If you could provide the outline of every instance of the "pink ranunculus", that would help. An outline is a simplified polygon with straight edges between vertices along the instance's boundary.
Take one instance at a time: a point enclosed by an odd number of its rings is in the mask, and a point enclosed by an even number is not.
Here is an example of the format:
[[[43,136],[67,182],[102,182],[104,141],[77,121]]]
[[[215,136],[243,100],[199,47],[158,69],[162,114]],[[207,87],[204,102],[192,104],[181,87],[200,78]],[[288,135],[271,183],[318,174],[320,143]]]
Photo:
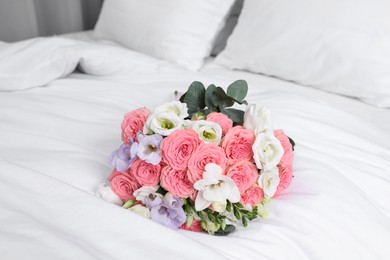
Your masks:
[[[229,129],[233,127],[233,121],[228,117],[225,114],[217,112],[211,112],[207,117],[207,121],[211,121],[216,123],[220,125],[222,129],[222,135],[224,136],[227,132]]]
[[[193,183],[203,178],[203,174],[205,171],[205,166],[210,163],[214,163],[218,165],[222,168],[222,172],[224,172],[227,165],[227,159],[221,147],[218,146],[212,143],[201,143],[195,151],[190,158],[188,162],[188,176],[189,180]]]
[[[292,146],[290,142],[288,137],[284,134],[283,130],[275,130],[274,133],[275,137],[279,140],[284,150],[284,153],[278,165],[277,166],[279,170],[280,183],[279,184],[275,193],[273,197],[277,197],[281,192],[289,186],[292,180],[293,174],[292,176],[293,166],[292,167],[293,159],[293,153]]]
[[[120,171],[113,170],[113,171],[108,178],[110,182],[113,192],[118,195],[121,200],[125,202],[132,199],[135,199],[133,192],[141,187],[141,186],[137,181],[132,174],[127,171],[123,172],[118,172]]]
[[[174,169],[181,170],[185,170],[187,167],[188,161],[192,154],[197,148],[201,142],[196,132],[190,128],[186,128],[188,129],[174,131],[172,134],[162,140],[160,144],[160,148],[162,156],[162,160],[167,164]]]
[[[278,167],[279,171],[279,175],[280,181],[276,191],[273,197],[275,197],[279,196],[281,192],[287,188],[290,184],[292,180],[293,176],[292,171],[292,165],[287,165],[279,164]]]
[[[130,172],[135,178],[142,186],[155,186],[159,183],[161,171],[161,165],[157,164],[158,165],[153,165],[144,161],[139,158],[138,158],[133,161],[133,162],[130,167]]]
[[[258,170],[255,164],[251,162],[247,161],[241,160],[230,166],[226,171],[226,175],[232,179],[235,183],[239,189],[240,193],[242,193],[250,187],[257,181],[258,177]]]
[[[222,141],[222,148],[226,155],[229,164],[233,164],[238,161],[241,160],[253,161],[253,153],[252,146],[255,141],[255,137],[254,133],[246,129],[241,126],[235,126],[228,131],[224,137]]]
[[[187,174],[187,170],[176,170],[168,166],[167,166],[162,169],[160,180],[161,179],[160,185],[161,183],[161,185],[164,189],[181,198],[188,198],[195,190],[192,183],[188,180]]]
[[[146,121],[151,112],[148,108],[143,107],[132,111],[125,114],[124,118],[121,125],[122,133],[122,139],[123,143],[129,144],[129,137],[131,137],[134,141],[138,141],[137,140],[136,136],[138,132],[142,132]]]
[[[249,204],[252,206],[262,201],[264,197],[263,190],[255,183],[249,188],[241,194],[241,198],[240,202],[244,205]]]
[[[279,140],[284,150],[284,153],[279,164],[286,165],[292,165],[293,157],[293,153],[292,146],[289,140],[288,136],[285,135],[283,131],[283,130],[278,129],[280,130],[275,130],[274,133],[275,137]]]
[[[199,221],[195,219],[194,219],[191,226],[189,227],[188,227],[185,222],[180,228],[181,229],[190,231],[199,232],[204,232],[204,230],[201,226],[200,221]]]

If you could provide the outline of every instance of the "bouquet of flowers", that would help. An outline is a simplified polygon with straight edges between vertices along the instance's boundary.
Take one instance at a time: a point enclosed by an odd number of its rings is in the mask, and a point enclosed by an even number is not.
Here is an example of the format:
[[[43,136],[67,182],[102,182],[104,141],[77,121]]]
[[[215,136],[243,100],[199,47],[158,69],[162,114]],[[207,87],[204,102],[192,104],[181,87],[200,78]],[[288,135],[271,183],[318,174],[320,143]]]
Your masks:
[[[247,83],[243,80],[238,80],[229,85],[226,92],[223,88],[211,85],[206,88],[201,82],[193,82],[185,93],[175,100],[157,107],[153,110],[143,107],[127,113],[121,125],[123,144],[109,156],[109,162],[114,168],[107,181],[98,187],[96,194],[102,198],[159,223],[174,229],[178,228],[195,231],[206,231],[211,234],[223,235],[232,231],[239,225],[247,227],[249,221],[268,215],[265,205],[289,185],[292,179],[292,166],[294,142],[280,130],[272,130],[270,112],[266,107],[254,104],[249,105],[245,100],[248,90]],[[246,107],[245,111],[235,107]]]

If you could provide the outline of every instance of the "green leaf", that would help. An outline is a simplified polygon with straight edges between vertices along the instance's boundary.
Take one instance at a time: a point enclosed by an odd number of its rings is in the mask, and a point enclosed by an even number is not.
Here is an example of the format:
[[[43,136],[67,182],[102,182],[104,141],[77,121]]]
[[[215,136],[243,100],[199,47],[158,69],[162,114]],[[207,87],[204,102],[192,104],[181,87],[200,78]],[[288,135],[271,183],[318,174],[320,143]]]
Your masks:
[[[242,125],[244,120],[244,111],[232,108],[227,108],[229,109],[223,109],[221,112],[227,116],[237,125],[237,124]]]
[[[243,216],[242,219],[242,223],[244,227],[247,227],[248,226],[248,222],[246,218]]]
[[[229,212],[231,212],[232,208],[232,205],[230,201],[227,201],[226,211],[227,210]]]
[[[196,81],[194,81],[190,86],[187,91],[180,99],[181,102],[186,103],[188,108],[188,112],[191,113],[197,112],[205,108],[205,89],[204,85],[200,82]]]
[[[248,90],[248,86],[246,81],[244,80],[237,80],[228,86],[227,91],[227,95],[232,98],[239,103],[243,102],[247,94]]]
[[[220,87],[216,87],[212,94],[212,102],[215,106],[217,109],[217,112],[221,112],[219,110],[221,110],[227,107],[231,107],[234,103],[234,102],[230,97],[226,95],[225,91]]]
[[[240,209],[238,209],[234,207],[233,210],[234,215],[238,221],[239,220],[241,219],[241,214],[239,210]]]
[[[214,235],[220,236],[224,236],[227,235],[235,230],[235,226],[231,225],[226,225],[225,229],[222,229],[222,228],[215,232]]]
[[[289,141],[292,146],[292,150],[294,151],[295,145],[295,143],[293,139],[289,137],[288,136],[289,140]]]
[[[216,108],[214,104],[213,105],[212,96],[213,92],[216,88],[217,87],[213,84],[212,84],[208,86],[206,90],[205,97],[205,103],[208,108],[212,110],[215,110]]]
[[[133,205],[134,207],[135,201],[133,200],[128,200],[122,207],[126,209],[131,208]]]

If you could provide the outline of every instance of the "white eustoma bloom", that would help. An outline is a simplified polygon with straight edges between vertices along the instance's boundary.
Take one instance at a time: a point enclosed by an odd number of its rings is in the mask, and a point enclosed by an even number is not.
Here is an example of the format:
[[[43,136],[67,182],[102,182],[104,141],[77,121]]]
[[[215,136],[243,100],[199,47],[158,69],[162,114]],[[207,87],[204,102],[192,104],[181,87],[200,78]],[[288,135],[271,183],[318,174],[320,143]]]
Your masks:
[[[183,127],[184,119],[182,118],[174,112],[162,112],[158,113],[153,113],[148,117],[143,130],[144,134],[148,134],[152,133],[159,134],[163,136],[167,136],[169,135],[174,131],[178,129],[182,129]]]
[[[123,201],[119,198],[119,196],[114,193],[109,182],[105,182],[97,186],[95,193],[96,196],[103,199],[104,200],[117,205],[121,206],[123,205]]]
[[[157,191],[159,187],[160,186],[142,186],[142,187],[138,189],[133,192],[133,196],[135,197],[137,201],[142,201],[140,202],[145,203],[145,198],[146,198],[151,194],[156,195]]]
[[[258,183],[259,187],[263,189],[264,195],[265,199],[266,198],[272,197],[275,193],[280,182],[279,172],[278,167],[274,167],[274,168],[262,172],[259,177],[258,179]]]
[[[226,209],[227,203],[226,199],[225,201],[219,202],[212,202],[212,206],[214,210],[215,211],[221,213],[225,211]]]
[[[133,207],[129,208],[129,210],[141,216],[146,218],[150,218],[150,210],[146,207],[140,204],[136,204],[138,205],[134,205]]]
[[[253,132],[256,136],[261,133],[272,131],[271,118],[271,113],[269,109],[265,107],[258,104],[249,104],[245,112],[244,117],[244,122],[243,127]]]
[[[157,107],[155,109],[153,112],[155,114],[159,114],[165,112],[169,112],[174,113],[179,117],[183,119],[189,116],[188,111],[187,104],[185,103],[181,103],[180,101],[176,101],[176,100],[164,104]]]
[[[213,143],[217,145],[219,145],[221,141],[222,135],[222,129],[220,125],[214,122],[203,120],[194,121],[192,125],[192,129],[198,134],[199,138],[205,142],[206,143]]]
[[[218,164],[210,163],[205,166],[205,170],[206,170],[203,174],[203,179],[198,180],[194,184],[194,188],[199,191],[195,201],[195,207],[198,212],[210,206],[212,203],[217,202],[224,203],[227,199],[232,203],[239,202],[240,198],[240,193],[237,186],[231,178],[222,174],[222,169]]]
[[[156,107],[151,115],[148,117],[143,130],[143,133],[147,135],[154,133],[159,134],[163,136],[168,136],[174,131],[178,129],[183,129],[184,119],[189,116],[188,111],[187,104],[175,100]]]
[[[284,150],[279,140],[275,137],[273,133],[262,133],[257,135],[254,143],[252,148],[254,155],[253,157],[255,161],[256,165],[258,169],[263,169],[268,170],[274,168],[280,161],[284,153]]]

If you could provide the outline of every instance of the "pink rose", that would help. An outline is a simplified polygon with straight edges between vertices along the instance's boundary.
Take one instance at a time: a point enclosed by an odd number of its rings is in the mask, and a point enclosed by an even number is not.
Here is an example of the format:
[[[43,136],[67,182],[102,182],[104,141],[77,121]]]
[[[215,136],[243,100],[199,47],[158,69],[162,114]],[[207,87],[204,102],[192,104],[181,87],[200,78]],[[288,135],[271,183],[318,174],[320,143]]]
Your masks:
[[[168,166],[167,166],[162,169],[161,176],[161,185],[164,189],[181,198],[186,198],[190,196],[194,191],[193,185],[188,179],[186,170],[176,170]]]
[[[293,157],[293,153],[292,146],[289,140],[288,136],[285,135],[283,131],[283,130],[278,129],[280,130],[275,130],[274,133],[275,137],[279,140],[284,150],[284,153],[279,164],[288,165],[292,165]]]
[[[156,186],[159,182],[161,170],[161,165],[157,164],[158,165],[153,165],[146,162],[138,158],[133,161],[133,162],[130,167],[130,171],[138,182],[139,183],[144,186]]]
[[[125,202],[136,198],[133,196],[133,192],[141,187],[137,181],[132,174],[131,175],[128,171],[124,172],[119,172],[115,170],[113,170],[113,171],[108,178],[109,182],[110,180],[111,187],[115,194],[117,194],[121,200]]]
[[[253,153],[252,146],[255,140],[255,135],[251,131],[246,129],[241,126],[235,126],[228,131],[224,137],[222,141],[222,148],[226,155],[229,164],[233,164],[240,160],[253,161]]]
[[[167,164],[174,169],[181,170],[185,170],[187,167],[188,161],[192,154],[200,144],[200,140],[196,132],[190,128],[186,128],[188,129],[174,131],[172,134],[162,140],[160,144],[160,148],[162,156],[162,160]]]
[[[207,116],[207,120],[210,121],[214,122],[220,125],[222,129],[222,135],[225,135],[229,129],[233,127],[233,121],[228,117],[225,114],[216,112],[212,112]]]
[[[292,172],[293,170],[292,164],[293,162],[293,153],[292,146],[290,142],[288,137],[284,134],[283,130],[275,130],[274,133],[275,137],[280,141],[284,150],[284,153],[281,159],[281,160],[277,166],[279,170],[280,183],[279,184],[275,193],[273,197],[277,197],[281,192],[289,186],[292,180],[293,176]]]
[[[275,193],[273,197],[275,197],[279,196],[281,192],[287,188],[290,184],[292,180],[293,176],[292,171],[292,165],[286,165],[278,164],[280,182]]]
[[[129,144],[129,137],[130,137],[135,141],[137,141],[136,134],[143,131],[144,125],[147,119],[150,114],[151,113],[149,109],[145,108],[140,108],[135,110],[134,110],[125,114],[124,118],[121,125],[122,133],[122,139],[123,143]]]
[[[257,181],[258,177],[258,170],[255,164],[251,162],[242,160],[237,162],[231,166],[227,169],[226,174],[229,177],[234,181],[238,188],[240,192],[241,193],[242,193],[250,187]]]
[[[187,227],[186,223],[183,224],[180,228],[180,229],[196,232],[204,232],[203,228],[201,226],[200,221],[199,221],[195,219],[194,219],[191,226],[189,227]]]
[[[224,172],[227,165],[227,159],[222,149],[218,146],[212,143],[201,143],[195,151],[190,158],[188,162],[188,177],[191,182],[194,183],[198,180],[203,178],[203,174],[205,171],[205,166],[209,163],[214,163],[218,165],[222,168],[222,172]]]
[[[262,201],[264,197],[263,191],[257,184],[253,184],[253,185],[241,194],[241,198],[240,202],[244,205],[249,204],[252,206]]]

